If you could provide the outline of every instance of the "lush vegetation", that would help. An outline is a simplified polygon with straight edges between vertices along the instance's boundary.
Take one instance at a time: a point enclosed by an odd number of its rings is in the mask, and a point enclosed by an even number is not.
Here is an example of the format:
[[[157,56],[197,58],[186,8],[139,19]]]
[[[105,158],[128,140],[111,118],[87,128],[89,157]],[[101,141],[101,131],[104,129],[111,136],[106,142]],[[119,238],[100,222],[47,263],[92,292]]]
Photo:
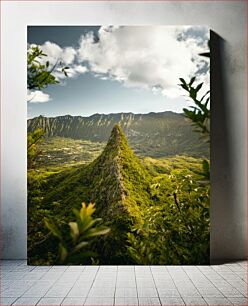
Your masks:
[[[180,264],[184,263],[198,264],[207,263],[209,259],[209,183],[202,174],[202,159],[183,155],[156,159],[149,157],[139,159],[130,148],[126,138],[120,126],[115,126],[103,151],[98,155],[100,151],[93,151],[98,157],[91,162],[81,154],[83,162],[66,166],[63,162],[59,167],[59,159],[56,165],[47,163],[44,168],[36,164],[36,168],[29,170],[28,177],[28,245],[29,263],[36,264],[49,264],[61,262],[79,264]],[[80,241],[74,238],[76,225],[79,219],[75,217],[82,208],[82,202],[89,203],[95,203],[95,217],[102,219],[96,221],[96,226],[105,226],[102,233],[107,233],[106,227],[110,229],[109,234],[86,240],[82,231]],[[52,144],[57,141],[57,149],[60,141],[56,138],[49,138],[39,145],[45,155],[52,148]],[[72,148],[63,152],[73,152],[73,140],[68,140],[70,145],[60,142],[62,148]],[[82,242],[82,248],[74,252],[75,246]],[[75,147],[81,144],[76,141]],[[52,141],[50,149],[48,141]],[[100,233],[103,228],[98,228]],[[70,153],[68,158],[70,162]]]
[[[128,233],[128,240],[130,245],[128,248],[130,255],[137,264],[205,264],[209,263],[209,186],[202,182],[198,182],[201,178],[192,171],[185,169],[172,170],[169,174],[161,175],[155,178],[151,187],[151,193],[154,204],[146,209],[142,210],[142,222],[132,227],[131,233]]]
[[[58,137],[50,137],[46,138],[43,138],[39,145],[39,150],[43,153],[38,155],[36,159],[36,163],[37,167],[44,169],[49,168],[49,169],[59,167],[69,167],[76,166],[84,164],[91,162],[99,156],[103,150],[106,144],[105,142],[94,142],[87,140],[77,140],[68,138]]]
[[[199,98],[199,92],[203,84],[195,85],[195,77],[188,82],[181,78],[181,85],[195,105],[190,109],[184,109],[184,115],[170,112],[144,114],[114,114],[104,115],[96,114],[88,118],[67,116],[48,118],[41,116],[28,120],[28,139],[27,148],[28,170],[28,260],[30,264],[192,264],[205,264],[209,262],[209,144],[210,117],[209,102],[209,91]],[[39,90],[59,82],[54,75],[54,71],[60,69],[67,77],[67,68],[59,60],[53,65],[45,61],[46,55],[39,47],[35,46],[28,49],[27,60],[27,89],[31,91]],[[199,140],[199,131],[204,137],[204,141]],[[209,57],[209,53],[204,53],[203,56]],[[114,126],[117,121],[119,125]]]
[[[58,257],[56,262],[64,264],[73,264],[73,263],[77,264],[83,257],[85,261],[89,258],[93,259],[94,253],[90,251],[84,251],[84,249],[90,245],[94,241],[91,239],[97,236],[105,235],[111,230],[103,225],[99,225],[99,222],[101,222],[101,218],[93,219],[92,215],[95,211],[94,204],[90,203],[87,207],[84,202],[80,211],[73,209],[75,215],[76,221],[74,222],[70,222],[63,227],[64,228],[59,228],[56,221],[48,218],[44,218],[45,225],[50,231],[59,241],[59,248]],[[81,252],[82,248],[84,252]]]
[[[37,146],[42,143],[45,134],[44,130],[40,129],[36,129],[33,133],[28,133],[27,138],[27,163],[28,169],[35,167],[37,160],[41,154],[41,149]]]

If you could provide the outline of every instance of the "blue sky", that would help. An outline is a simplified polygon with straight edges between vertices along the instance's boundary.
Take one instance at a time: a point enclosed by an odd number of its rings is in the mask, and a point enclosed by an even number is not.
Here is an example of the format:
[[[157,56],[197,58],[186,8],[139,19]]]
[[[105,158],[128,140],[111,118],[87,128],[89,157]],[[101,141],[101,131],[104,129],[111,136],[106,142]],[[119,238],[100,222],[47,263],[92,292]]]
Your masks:
[[[89,116],[95,113],[111,113],[124,112],[143,113],[169,111],[182,112],[183,107],[190,105],[178,85],[180,77],[189,78],[194,75],[198,75],[198,82],[204,81],[205,85],[204,90],[209,88],[209,63],[203,58],[199,56],[199,52],[206,51],[209,32],[206,27],[168,27],[162,26],[158,27],[135,27],[129,26],[121,27],[49,26],[29,26],[28,31],[28,47],[33,44],[38,45],[44,50],[51,65],[59,58],[66,65],[70,67],[68,78],[64,78],[63,74],[58,70],[55,75],[61,84],[52,85],[41,91],[33,92],[28,92],[28,119],[41,115],[53,117],[67,114],[74,115]]]

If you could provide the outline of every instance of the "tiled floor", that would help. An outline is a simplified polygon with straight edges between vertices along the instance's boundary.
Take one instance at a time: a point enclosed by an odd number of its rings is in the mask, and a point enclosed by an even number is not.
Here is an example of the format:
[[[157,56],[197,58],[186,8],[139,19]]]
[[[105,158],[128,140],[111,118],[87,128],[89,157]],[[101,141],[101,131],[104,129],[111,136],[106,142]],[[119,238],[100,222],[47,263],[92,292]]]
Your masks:
[[[197,306],[204,305],[247,305],[247,262],[239,262],[222,265],[202,266],[81,266],[53,266],[49,267],[35,266],[27,266],[25,261],[2,261],[1,268],[1,300],[0,305],[92,305],[122,305],[193,305]]]

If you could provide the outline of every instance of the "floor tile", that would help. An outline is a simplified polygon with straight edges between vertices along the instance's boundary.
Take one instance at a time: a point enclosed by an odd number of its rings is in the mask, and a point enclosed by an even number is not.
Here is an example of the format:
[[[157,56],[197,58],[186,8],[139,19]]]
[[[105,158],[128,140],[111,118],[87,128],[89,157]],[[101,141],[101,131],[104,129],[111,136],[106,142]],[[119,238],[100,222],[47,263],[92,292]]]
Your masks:
[[[116,297],[115,300],[115,305],[123,306],[126,305],[124,306],[128,305],[132,306],[133,305],[138,305],[138,298],[128,298],[120,297]]]
[[[22,305],[27,306],[36,305],[40,299],[41,298],[33,298],[35,297],[29,298],[28,297],[22,298],[23,297],[19,298],[12,304],[15,305]]]
[[[178,287],[178,290],[181,296],[184,297],[201,297],[201,295],[195,288],[187,289],[179,289]]]
[[[242,293],[237,290],[231,286],[225,287],[227,288],[222,288],[218,286],[219,291],[226,297],[243,297]]]
[[[87,298],[84,305],[93,306],[110,306],[114,304],[114,298]]]
[[[133,272],[134,274],[134,266],[130,266],[126,265],[128,266],[118,266],[118,273],[123,272],[130,272],[128,273]]]
[[[245,305],[246,306],[248,305],[248,299],[246,298],[228,298],[228,299],[233,305],[237,305],[241,306]]]
[[[160,297],[180,297],[180,295],[177,289],[173,289],[161,288],[157,288],[159,296]]]
[[[205,297],[218,298],[222,298],[223,296],[223,295],[220,291],[215,288],[209,287],[210,288],[206,287],[202,288],[203,287],[199,288],[199,287],[197,288],[201,296]]]
[[[160,306],[161,304],[159,298],[150,298],[152,297],[148,298],[150,297],[143,298],[139,297],[141,298],[138,298],[139,304],[139,306],[150,306],[148,305],[155,306]]]
[[[61,304],[63,300],[63,298],[42,298],[37,305],[41,305],[48,306],[55,305],[57,306]]]
[[[203,298],[199,297],[183,297],[183,299],[186,305],[199,306],[207,305],[207,304]]]
[[[121,297],[130,298],[137,297],[137,289],[135,288],[116,288],[115,295],[115,297]]]
[[[116,285],[116,287],[135,287],[136,285],[136,284],[135,280],[131,280],[121,279],[122,280],[117,280]]]
[[[184,301],[180,298],[176,297],[174,298],[166,297],[162,297],[164,298],[160,298],[161,304],[163,306],[179,305],[182,306],[180,305],[185,305]]]
[[[85,302],[86,299],[84,298],[65,298],[62,303],[61,305],[66,305],[70,306],[68,305],[73,306],[71,305],[75,306],[73,305],[83,306]]]
[[[158,297],[158,293],[155,287],[150,287],[152,288],[146,287],[148,288],[144,287],[138,287],[138,297]]]
[[[230,301],[226,298],[222,297],[224,298],[204,298],[208,305],[213,306],[217,305],[222,306],[232,305]]]
[[[85,266],[69,266],[67,270],[65,271],[70,272],[82,272],[85,268]]]
[[[0,304],[2,306],[12,305],[13,301],[14,303],[17,298],[13,297],[11,297],[13,298],[9,297],[1,297]]]
[[[59,297],[65,297],[67,295],[71,288],[71,285],[70,287],[68,286],[62,286],[54,285],[53,287],[49,289],[47,293],[46,292],[45,297],[54,297],[52,298]]]
[[[89,293],[88,297],[92,297],[93,298],[98,297],[100,298],[104,297],[108,297],[109,298],[114,297],[115,288],[113,287],[108,287],[104,288],[105,287],[101,288],[92,288]]]
[[[88,294],[90,290],[90,286],[81,285],[75,286],[77,285],[73,286],[71,290],[69,291],[67,296],[70,297],[87,297]]]
[[[155,287],[155,284],[152,278],[150,279],[136,278],[136,282],[138,287],[143,287],[141,288],[147,287],[152,288],[150,287]]]
[[[99,266],[28,266],[25,260],[20,261],[3,261],[1,278],[2,290],[1,305],[9,305],[13,303],[21,305],[31,304],[48,305],[70,304],[75,305],[81,305],[86,302],[92,305],[113,305],[115,300],[116,305],[159,305],[160,301],[164,305],[184,305],[184,301],[188,305],[231,305],[246,305],[247,287],[246,263],[236,263],[228,265],[200,266]]]

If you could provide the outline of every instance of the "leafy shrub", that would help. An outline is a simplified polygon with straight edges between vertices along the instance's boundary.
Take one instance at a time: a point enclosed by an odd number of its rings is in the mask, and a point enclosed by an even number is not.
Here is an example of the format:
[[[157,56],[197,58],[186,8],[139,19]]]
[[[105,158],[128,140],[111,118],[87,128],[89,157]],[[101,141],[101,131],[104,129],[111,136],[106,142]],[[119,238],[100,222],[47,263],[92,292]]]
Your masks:
[[[136,263],[141,264],[204,264],[208,263],[209,257],[209,186],[199,182],[199,176],[188,170],[184,169],[172,170],[169,175],[165,174],[156,179],[151,187],[154,204],[142,211],[143,223],[133,227],[128,236],[129,243],[128,248],[129,253]]]
[[[44,59],[47,55],[37,46],[33,46],[28,50],[27,55],[27,90],[39,90],[48,86],[48,85],[60,83],[53,74],[58,65],[62,66],[62,62],[59,63],[59,58],[56,63],[51,67],[49,61],[45,61]],[[61,72],[66,76],[68,76],[66,71],[70,68],[66,66],[67,67],[61,67]]]
[[[28,133],[27,138],[27,163],[28,169],[33,168],[35,167],[37,156],[42,153],[38,147],[38,143],[39,145],[43,140],[45,133],[46,132],[42,129],[37,129],[32,133]]]
[[[76,218],[76,222],[69,222],[68,227],[64,228],[59,228],[54,220],[48,218],[44,218],[45,224],[52,234],[54,236],[59,240],[59,254],[57,260],[58,262],[63,264],[68,263],[73,263],[74,255],[80,252],[80,257],[83,261],[88,258],[94,256],[94,253],[90,251],[85,252],[81,252],[82,249],[89,245],[96,236],[106,235],[110,230],[110,229],[98,223],[102,220],[99,218],[93,220],[92,215],[95,211],[94,204],[90,203],[87,207],[84,202],[80,211],[73,209]]]
[[[191,99],[194,103],[195,105],[190,107],[190,109],[184,108],[183,110],[185,115],[192,123],[195,127],[196,131],[200,132],[203,136],[209,140],[210,130],[210,111],[209,107],[210,99],[210,91],[208,91],[200,98],[198,97],[200,89],[202,88],[203,84],[203,83],[194,86],[194,83],[196,79],[196,77],[193,77],[188,84],[183,78],[180,78],[181,84],[179,84],[188,94]]]

